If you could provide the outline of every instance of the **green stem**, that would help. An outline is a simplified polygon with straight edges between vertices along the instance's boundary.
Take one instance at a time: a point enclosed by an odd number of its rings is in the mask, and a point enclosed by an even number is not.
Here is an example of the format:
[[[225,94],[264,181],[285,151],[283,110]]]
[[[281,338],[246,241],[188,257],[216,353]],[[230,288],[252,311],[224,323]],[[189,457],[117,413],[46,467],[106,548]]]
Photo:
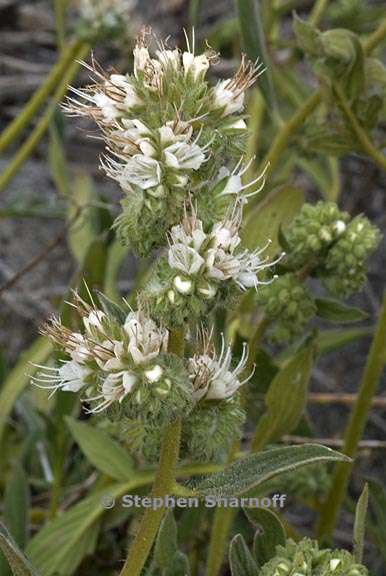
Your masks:
[[[139,576],[144,566],[153,544],[163,517],[165,512],[164,508],[155,509],[147,508],[143,516],[138,531],[129,549],[128,557],[119,576]],[[159,464],[152,490],[152,498],[163,497],[171,493],[174,486],[175,473],[175,469],[178,458],[180,441],[181,427],[181,421],[180,419],[166,427],[163,436],[161,452]]]
[[[386,331],[386,293],[385,293],[382,307],[366,364],[357,398],[351,414],[344,438],[344,447],[342,452],[351,458],[355,458],[358,448],[358,444],[364,432],[372,402],[374,396],[385,365],[386,357],[385,353]],[[319,535],[331,540],[339,510],[345,498],[353,464],[349,465],[345,463],[345,466],[336,465],[331,488],[323,507],[319,522]]]
[[[78,55],[81,45],[81,41],[75,41],[68,46],[64,51],[58,61],[51,70],[46,80],[33,95],[22,111],[5,129],[0,136],[0,153],[4,152],[34,116],[35,114],[58,84],[69,65]]]
[[[225,555],[226,548],[228,543],[228,537],[236,512],[234,509],[224,508],[218,507],[215,512],[211,533],[206,570],[206,576],[217,576],[220,571]],[[270,322],[268,318],[262,317],[258,324],[254,333],[249,342],[249,347],[250,351],[256,350],[264,333]],[[240,446],[240,442],[236,441],[233,445],[229,453],[228,462],[232,462],[237,456]],[[254,354],[250,352],[246,368],[247,373],[253,369]]]
[[[308,116],[315,110],[322,100],[322,93],[320,89],[309,96],[306,100],[284,124],[279,132],[274,139],[270,148],[259,168],[258,172],[261,172],[268,163],[270,164],[270,172],[274,169],[280,160],[282,152],[286,149],[293,136],[302,125]],[[386,36],[386,17],[380,25],[368,38],[363,44],[364,51],[368,55]],[[252,200],[247,207],[249,211],[258,203],[262,200],[269,191],[268,187],[262,191],[254,201]]]
[[[181,417],[164,429],[159,463],[152,489],[152,498],[163,497],[171,493],[175,485],[176,467],[178,459],[179,453],[181,433]],[[154,542],[161,522],[165,512],[165,508],[160,508],[155,511],[150,508],[145,511],[137,533],[129,549],[127,559],[119,576],[140,576]],[[176,330],[171,332],[168,351],[182,357],[184,353],[184,330]]]
[[[309,19],[308,19],[310,24],[317,27],[328,5],[329,1],[330,0],[317,0],[314,5],[310,14]]]
[[[62,100],[68,88],[68,84],[73,80],[80,66],[80,62],[75,59],[63,75],[59,84],[53,95],[52,102],[47,108],[43,115],[38,122],[27,139],[18,150],[6,168],[0,176],[0,193],[7,186],[17,173],[26,160],[27,160],[34,150],[47,130],[56,109],[57,103]],[[90,49],[88,44],[83,43],[78,46],[78,50],[74,57],[83,59]]]
[[[305,120],[316,108],[320,104],[322,96],[321,90],[318,90],[308,97],[304,102],[288,120],[283,125],[281,129],[275,138],[268,152],[262,162],[258,170],[258,173],[262,172],[265,167],[269,164],[269,170],[272,171],[276,166],[281,158],[282,153],[287,147],[289,142],[293,136],[304,123]],[[258,196],[259,203],[269,191],[269,189],[265,187]],[[247,207],[249,212],[255,203],[252,200]]]
[[[366,54],[368,54],[385,39],[386,35],[386,17],[381,23],[377,29],[370,35],[364,43],[364,47]]]
[[[55,22],[56,27],[57,43],[60,51],[63,51],[65,40],[65,25],[64,20],[66,4],[66,0],[54,0],[54,4]]]
[[[236,513],[235,509],[229,508],[218,508],[215,512],[211,533],[206,571],[206,576],[216,576],[219,574],[223,562],[228,541],[228,537],[231,526]]]
[[[201,7],[201,0],[190,0],[189,9],[189,19],[191,27],[194,28],[198,26]]]
[[[386,170],[386,157],[374,145],[371,141],[363,128],[360,124],[352,110],[347,100],[343,91],[340,86],[336,85],[335,84],[334,89],[335,92],[342,110],[350,124],[364,152],[373,159],[376,164],[383,169]]]

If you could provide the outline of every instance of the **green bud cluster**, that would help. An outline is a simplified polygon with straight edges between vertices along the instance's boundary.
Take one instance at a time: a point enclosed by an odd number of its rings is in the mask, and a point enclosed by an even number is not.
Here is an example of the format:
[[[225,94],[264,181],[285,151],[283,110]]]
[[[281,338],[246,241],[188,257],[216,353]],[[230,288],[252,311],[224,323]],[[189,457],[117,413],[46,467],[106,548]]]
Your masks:
[[[333,294],[346,297],[360,290],[366,281],[366,260],[377,247],[381,238],[381,234],[377,227],[373,225],[363,216],[359,215],[352,220],[347,226],[345,231],[328,253],[325,264],[327,275],[323,280],[326,287]]]
[[[240,430],[245,420],[245,414],[240,405],[239,399],[236,397],[224,402],[203,402],[198,405],[196,410],[191,413],[184,423],[182,439],[182,453],[196,460],[208,460],[217,459],[226,454],[235,440],[239,439],[240,435]]]
[[[316,205],[306,204],[302,208],[300,214],[296,217],[286,231],[285,235],[287,258],[287,262],[289,267],[297,269],[312,262],[316,264],[321,256],[326,253],[329,248],[343,233],[349,220],[349,214],[345,212],[341,212],[335,203],[319,201]]]
[[[168,230],[181,221],[186,203],[192,200],[212,207],[216,213],[208,217],[218,221],[235,200],[254,193],[250,188],[258,182],[259,178],[246,185],[241,178],[245,171],[240,160],[245,150],[246,124],[240,113],[244,110],[244,92],[257,79],[262,67],[244,59],[233,78],[221,80],[212,87],[205,75],[218,56],[211,50],[199,55],[194,54],[194,38],[191,52],[189,40],[186,52],[176,48],[170,49],[157,41],[155,53],[148,46],[148,32],[144,30],[138,39],[133,51],[134,67],[132,74],[106,74],[93,62],[89,67],[96,82],[82,89],[73,89],[78,99],[69,98],[66,110],[72,115],[91,117],[98,125],[106,143],[106,155],[101,162],[102,168],[109,177],[118,182],[125,196],[122,201],[122,211],[115,224],[120,239],[131,246],[136,253],[142,256],[167,243]],[[92,0],[84,0],[89,6],[91,14],[97,3]],[[199,216],[207,223],[205,211]],[[124,0],[108,0],[118,4]]]
[[[346,550],[340,549],[335,550],[329,549],[319,549],[318,542],[306,538],[297,543],[289,539],[284,546],[277,546],[275,556],[260,568],[257,576],[298,576],[302,575],[313,576],[368,576],[368,571],[366,567],[357,563],[351,553]]]
[[[300,281],[294,273],[287,273],[277,278],[271,285],[261,287],[257,294],[258,305],[262,306],[267,317],[275,321],[270,333],[271,340],[275,343],[279,343],[289,341],[303,332],[304,328],[316,312],[316,307],[314,299],[309,289],[303,284]]]
[[[122,410],[120,416],[124,415],[130,419],[139,419],[145,422],[156,423],[161,426],[173,420],[180,415],[189,413],[193,406],[192,393],[188,375],[182,360],[176,356],[171,354],[164,354],[159,356],[158,363],[163,372],[162,376],[156,384],[152,383],[145,377],[137,383],[137,391],[126,398],[122,405]]]

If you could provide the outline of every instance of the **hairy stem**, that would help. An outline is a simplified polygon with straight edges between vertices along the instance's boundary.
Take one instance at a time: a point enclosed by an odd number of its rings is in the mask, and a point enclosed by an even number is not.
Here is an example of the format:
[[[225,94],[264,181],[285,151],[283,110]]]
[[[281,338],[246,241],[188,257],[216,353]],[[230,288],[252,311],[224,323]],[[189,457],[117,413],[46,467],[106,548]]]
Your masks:
[[[220,571],[228,541],[229,532],[234,518],[236,514],[236,510],[232,509],[218,507],[215,512],[211,533],[206,572],[206,576],[217,576]],[[263,316],[258,323],[256,329],[249,342],[250,351],[256,350],[270,322],[268,318]],[[236,440],[230,451],[228,459],[229,463],[233,461],[236,457],[240,447],[240,442]],[[250,354],[247,361],[246,372],[253,370],[254,355]]]
[[[291,118],[286,121],[279,132],[274,139],[272,144],[268,152],[262,161],[258,170],[259,174],[269,163],[270,172],[274,169],[281,158],[281,155],[288,145],[293,136],[304,123],[306,119],[316,108],[321,103],[322,95],[320,89],[308,97],[305,101],[296,111]],[[258,196],[258,201],[260,202],[270,189],[267,188],[262,190]],[[255,202],[252,200],[248,206],[250,211]]]
[[[206,576],[216,576],[219,574],[224,558],[224,554],[228,541],[228,535],[234,518],[236,514],[235,510],[231,508],[219,508],[215,511],[211,534],[206,571]]]
[[[343,112],[350,124],[364,152],[373,159],[378,166],[384,170],[386,170],[386,156],[381,153],[370,140],[366,132],[360,124],[352,110],[347,100],[343,91],[339,86],[335,85],[334,90],[341,108]]]
[[[128,555],[121,572],[119,576],[138,576],[140,575],[148,557],[155,539],[161,522],[166,510],[162,507],[156,510],[149,508],[144,513],[137,533],[129,548]],[[151,493],[152,498],[163,497],[172,493],[175,483],[176,469],[179,453],[181,433],[181,419],[179,419],[164,428],[161,447],[161,451],[159,463]],[[168,351],[183,357],[184,349],[184,334],[183,330],[176,330],[171,332]]]
[[[51,70],[45,81],[36,91],[20,113],[4,130],[0,136],[0,153],[4,152],[31,120],[39,109],[47,99],[60,81],[68,67],[78,55],[81,45],[81,41],[75,41],[68,46],[63,52],[60,58]]]
[[[358,445],[364,431],[373,399],[375,395],[380,377],[385,366],[386,318],[386,293],[385,293],[379,319],[369,353],[357,398],[345,433],[343,453],[352,458],[357,454]],[[326,540],[331,540],[338,514],[345,497],[353,465],[346,464],[343,466],[336,464],[332,485],[320,517],[318,531]]]

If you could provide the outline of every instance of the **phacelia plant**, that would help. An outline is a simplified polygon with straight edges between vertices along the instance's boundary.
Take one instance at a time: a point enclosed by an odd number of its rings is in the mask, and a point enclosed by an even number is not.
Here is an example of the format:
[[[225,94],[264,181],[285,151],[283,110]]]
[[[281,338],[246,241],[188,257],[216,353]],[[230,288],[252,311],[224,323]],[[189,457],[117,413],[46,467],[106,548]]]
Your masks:
[[[321,306],[305,282],[307,276],[319,277],[328,291],[345,297],[360,288],[366,277],[366,260],[379,241],[379,232],[361,215],[353,219],[329,201],[305,206],[280,235],[282,247],[268,257],[269,237],[251,249],[243,245],[244,212],[249,200],[263,188],[268,164],[255,178],[247,179],[254,159],[247,160],[244,104],[246,91],[263,71],[263,65],[250,62],[244,55],[234,77],[210,83],[208,76],[218,57],[210,48],[197,56],[193,40],[185,52],[158,41],[154,52],[150,48],[150,31],[141,32],[133,52],[133,74],[107,73],[93,59],[87,67],[94,81],[84,88],[73,88],[64,110],[70,115],[91,118],[97,125],[106,148],[100,164],[107,176],[118,183],[124,195],[121,210],[113,226],[120,240],[140,256],[153,256],[145,282],[132,301],[121,306],[102,295],[73,296],[74,324],[53,317],[42,330],[66,357],[56,366],[40,367],[32,382],[53,392],[60,390],[79,394],[87,413],[107,416],[115,427],[138,434],[137,451],[141,462],[160,459],[152,494],[162,497],[176,489],[175,469],[179,455],[186,460],[223,460],[231,448],[233,458],[246,416],[246,401],[242,391],[250,380],[257,389],[260,375],[253,365],[261,330],[271,324],[274,342],[283,342],[301,335]],[[365,576],[366,572],[352,562],[349,553],[321,551],[309,540],[296,544],[289,542],[262,570],[261,575],[298,574]],[[314,354],[312,345],[301,350],[289,364],[289,375],[280,373],[274,384],[280,388],[280,401],[291,394],[291,386],[296,387],[296,406],[291,414],[291,427],[299,421]],[[146,511],[121,575],[138,576],[142,571],[162,518],[162,513]],[[342,456],[324,447],[313,446],[291,462],[292,448],[280,448],[272,457],[269,450],[259,455],[272,476],[314,461],[345,460]],[[247,291],[256,313],[265,315],[248,344],[226,328],[218,328],[226,309],[236,309]],[[237,468],[209,481],[210,488],[221,490],[230,480],[238,487],[254,487],[259,464],[255,455],[244,461],[247,480]],[[265,443],[278,438],[281,415],[272,416],[274,431],[264,429],[276,407],[271,397],[267,403],[262,435]]]

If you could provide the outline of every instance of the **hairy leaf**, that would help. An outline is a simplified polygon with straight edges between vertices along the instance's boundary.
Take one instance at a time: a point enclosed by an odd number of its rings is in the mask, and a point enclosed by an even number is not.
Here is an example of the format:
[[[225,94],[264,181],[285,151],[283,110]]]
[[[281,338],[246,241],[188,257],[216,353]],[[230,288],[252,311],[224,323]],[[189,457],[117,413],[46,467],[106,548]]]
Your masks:
[[[76,570],[83,558],[94,551],[96,541],[99,531],[101,518],[106,510],[114,504],[114,500],[139,487],[147,485],[152,478],[147,474],[143,474],[126,483],[113,484],[89,496],[44,526],[29,543],[26,550],[33,563],[44,576],[71,576]]]
[[[265,396],[266,411],[260,419],[257,426],[252,448],[256,451],[270,442],[276,441],[285,433],[290,433],[297,425],[303,412],[306,402],[308,384],[313,364],[314,352],[313,346],[308,346],[296,354],[277,374],[272,381]]]
[[[369,493],[368,484],[365,484],[364,488],[358,501],[356,508],[353,539],[354,541],[354,556],[357,563],[362,563],[364,545],[365,541],[365,533],[366,519],[368,504]]]
[[[280,249],[279,238],[279,229],[284,230],[300,210],[304,202],[304,194],[301,189],[293,187],[284,186],[274,190],[259,204],[250,211],[247,215],[243,229],[242,234],[243,245],[251,250],[265,245],[268,237],[272,242],[267,248],[265,254],[271,256],[275,255]]]
[[[32,364],[43,364],[47,359],[53,350],[51,342],[44,337],[39,337],[33,343],[27,351],[23,352],[19,360],[13,369],[9,373],[2,386],[0,392],[0,441],[4,431],[4,427],[18,397],[23,391],[30,381],[30,377],[37,370]]]
[[[255,558],[259,566],[269,561],[275,554],[275,549],[277,545],[285,545],[286,538],[284,529],[277,515],[271,510],[263,508],[244,508],[244,511],[251,523],[258,528],[254,540],[254,552]]]
[[[316,341],[318,352],[321,354],[327,354],[343,347],[350,343],[372,335],[373,331],[372,327],[364,327],[362,328],[353,328],[338,330],[327,330],[322,332],[317,336]]]
[[[233,539],[230,545],[229,558],[229,562],[232,576],[256,576],[257,572],[257,566],[241,534],[237,534]]]
[[[174,560],[178,550],[177,547],[177,526],[172,512],[170,512],[164,517],[159,530],[154,553],[155,562],[160,569],[168,569],[173,567]]]
[[[335,300],[324,298],[319,298],[315,300],[317,308],[317,315],[322,318],[331,322],[338,323],[347,323],[363,321],[368,318],[368,314],[360,308],[349,306],[341,302]]]
[[[82,423],[70,417],[66,417],[66,421],[73,436],[88,459],[98,470],[118,480],[126,480],[132,478],[133,472],[132,459],[123,448],[104,431],[88,424]]]
[[[283,447],[269,450],[242,458],[219,472],[203,480],[196,486],[196,490],[199,495],[224,496],[234,496],[245,492],[279,475],[306,465],[330,461],[351,462],[350,458],[321,445],[305,444],[300,446]]]
[[[4,503],[4,516],[8,529],[17,543],[22,549],[25,547],[27,539],[28,521],[27,517],[29,506],[29,492],[27,479],[21,464],[16,464],[6,487]]]

